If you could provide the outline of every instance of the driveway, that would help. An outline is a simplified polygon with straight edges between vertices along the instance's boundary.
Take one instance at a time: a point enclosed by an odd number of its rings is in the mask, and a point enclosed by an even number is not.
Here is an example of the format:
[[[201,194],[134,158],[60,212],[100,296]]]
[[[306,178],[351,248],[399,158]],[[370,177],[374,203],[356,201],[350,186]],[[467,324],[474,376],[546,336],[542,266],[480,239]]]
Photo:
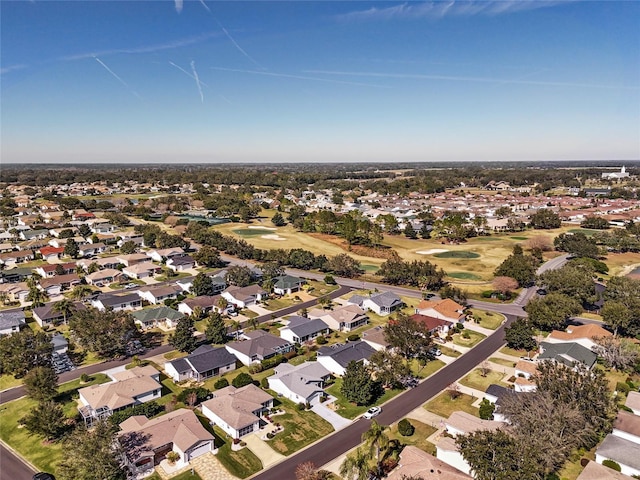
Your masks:
[[[248,445],[244,448],[249,448],[260,460],[265,470],[266,469],[273,464],[277,463],[285,458],[282,454],[278,453],[269,446],[266,441],[263,440],[259,437],[265,434],[266,430],[262,430],[245,436],[241,439]]]
[[[351,424],[351,420],[345,418],[341,416],[326,406],[328,402],[323,403],[318,403],[312,406],[311,410],[324,419],[330,423],[336,431],[341,429],[350,424]]]
[[[259,305],[250,305],[246,307],[248,309],[256,313],[261,316],[265,315],[269,315],[277,312],[274,312],[263,307]]]

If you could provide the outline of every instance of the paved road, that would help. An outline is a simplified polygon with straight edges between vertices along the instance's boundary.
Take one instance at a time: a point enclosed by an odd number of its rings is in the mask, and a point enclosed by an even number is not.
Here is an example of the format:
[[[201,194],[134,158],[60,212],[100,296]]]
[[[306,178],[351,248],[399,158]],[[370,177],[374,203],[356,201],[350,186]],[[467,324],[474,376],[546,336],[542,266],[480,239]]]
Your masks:
[[[492,334],[474,348],[424,381],[417,387],[400,395],[384,405],[382,413],[375,419],[381,424],[389,425],[404,417],[410,412],[443,390],[478,365],[504,344],[504,328],[516,318],[510,315],[506,322]],[[278,480],[295,478],[295,469],[300,463],[311,462],[319,466],[326,464],[340,455],[361,444],[361,436],[370,427],[370,421],[361,418],[349,426],[322,440],[312,446],[289,457],[282,462],[261,473],[250,478],[257,480]]]
[[[4,443],[0,442],[0,478],[3,480],[30,480],[36,471],[19,457],[14,454],[5,447]]]

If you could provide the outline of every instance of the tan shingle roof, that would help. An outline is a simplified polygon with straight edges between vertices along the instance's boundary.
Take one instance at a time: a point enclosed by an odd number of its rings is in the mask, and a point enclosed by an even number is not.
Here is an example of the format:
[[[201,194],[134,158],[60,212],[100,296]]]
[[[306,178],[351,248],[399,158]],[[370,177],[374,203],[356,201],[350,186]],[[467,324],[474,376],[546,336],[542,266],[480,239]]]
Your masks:
[[[566,332],[554,330],[549,336],[550,338],[554,338],[558,340],[574,341],[578,339],[585,338],[590,339],[594,337],[609,337],[613,334],[600,326],[595,324],[585,324],[587,325],[572,326],[568,328]]]
[[[436,480],[460,480],[469,479],[473,478],[414,446],[408,445],[401,451],[398,467],[391,472],[387,477],[388,480],[399,480],[410,477],[421,477]]]
[[[255,422],[259,419],[253,412],[263,408],[262,403],[266,402],[272,399],[273,397],[254,385],[252,384],[237,389],[233,386],[229,386],[219,390],[214,393],[215,397],[203,403],[203,406],[212,411],[234,429],[239,430]]]
[[[158,374],[157,370],[150,366],[145,367],[138,367],[112,375],[117,381],[110,383],[90,386],[80,389],[79,393],[88,403],[94,410],[104,406],[108,406],[112,410],[125,407],[135,403],[135,397],[161,388],[161,384],[150,376],[152,370],[154,374]]]

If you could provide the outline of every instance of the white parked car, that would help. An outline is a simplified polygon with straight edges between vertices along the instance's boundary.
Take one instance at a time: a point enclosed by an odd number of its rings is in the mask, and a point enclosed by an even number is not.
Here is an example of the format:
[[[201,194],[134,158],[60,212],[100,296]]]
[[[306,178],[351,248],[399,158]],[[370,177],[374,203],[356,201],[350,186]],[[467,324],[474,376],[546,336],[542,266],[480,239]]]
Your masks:
[[[381,412],[382,411],[381,407],[372,407],[362,416],[366,419],[370,419],[378,416]]]

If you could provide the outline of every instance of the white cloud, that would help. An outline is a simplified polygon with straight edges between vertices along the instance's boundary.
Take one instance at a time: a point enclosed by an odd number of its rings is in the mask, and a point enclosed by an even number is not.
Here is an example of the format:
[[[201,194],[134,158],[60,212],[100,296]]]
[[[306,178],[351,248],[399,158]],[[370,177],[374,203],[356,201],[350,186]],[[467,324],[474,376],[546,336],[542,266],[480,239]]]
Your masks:
[[[465,16],[484,15],[489,16],[550,7],[565,3],[572,0],[551,0],[547,1],[533,0],[470,0],[466,1],[453,0],[449,1],[434,1],[415,3],[404,3],[384,8],[372,7],[365,10],[358,10],[337,16],[342,21],[357,20],[363,21],[372,20],[409,19],[416,18],[441,18],[445,16]]]
[[[174,0],[175,2],[175,7],[176,11],[178,14],[181,13],[181,12],[183,8],[183,0]]]
[[[25,64],[16,64],[18,65],[14,65],[0,68],[0,74],[4,75],[4,74],[25,69],[29,67]]]

